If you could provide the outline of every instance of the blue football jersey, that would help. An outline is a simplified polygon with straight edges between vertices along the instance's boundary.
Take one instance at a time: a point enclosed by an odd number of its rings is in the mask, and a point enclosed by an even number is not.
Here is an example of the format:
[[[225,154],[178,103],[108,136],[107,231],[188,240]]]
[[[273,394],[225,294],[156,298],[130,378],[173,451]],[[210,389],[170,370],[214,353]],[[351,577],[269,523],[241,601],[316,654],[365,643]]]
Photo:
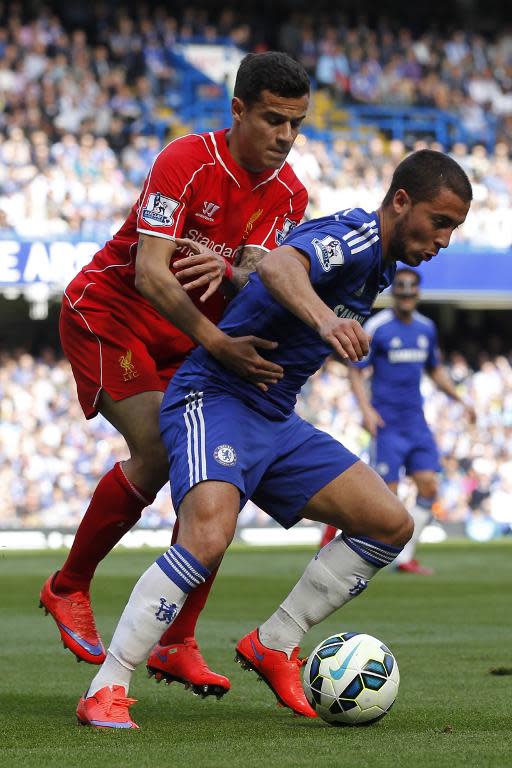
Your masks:
[[[389,418],[395,415],[400,419],[404,409],[421,409],[423,404],[420,388],[421,377],[424,370],[436,368],[440,362],[436,329],[433,321],[418,312],[414,312],[410,323],[405,323],[400,320],[392,309],[386,309],[371,317],[365,324],[365,329],[372,338],[369,355],[355,366],[360,367],[372,366],[373,370],[371,381],[372,403],[377,410]]]
[[[267,358],[281,365],[284,370],[284,378],[264,392],[227,370],[202,348],[195,349],[171,382],[181,386],[205,387],[233,393],[270,418],[284,418],[293,410],[298,392],[310,376],[318,370],[332,349],[316,332],[273,298],[256,273],[252,273],[248,282],[230,304],[219,327],[228,334],[235,337],[253,335],[278,342],[276,350],[264,353]],[[380,226],[377,212],[369,213],[361,209],[350,209],[305,223],[292,230],[284,242],[305,254],[310,260],[310,280],[317,294],[340,317],[353,318],[362,323],[368,317],[377,294],[389,286],[393,279],[396,265],[383,265],[380,238]]]

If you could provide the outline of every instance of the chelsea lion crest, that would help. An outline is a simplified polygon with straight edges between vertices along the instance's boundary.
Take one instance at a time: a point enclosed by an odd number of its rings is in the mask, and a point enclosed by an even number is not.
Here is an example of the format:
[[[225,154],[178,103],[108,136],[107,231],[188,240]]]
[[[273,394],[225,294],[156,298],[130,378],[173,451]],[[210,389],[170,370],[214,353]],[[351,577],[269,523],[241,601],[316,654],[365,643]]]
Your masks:
[[[231,446],[227,444],[223,444],[216,447],[213,453],[214,459],[220,464],[224,466],[234,466],[237,461],[237,455],[235,449]]]

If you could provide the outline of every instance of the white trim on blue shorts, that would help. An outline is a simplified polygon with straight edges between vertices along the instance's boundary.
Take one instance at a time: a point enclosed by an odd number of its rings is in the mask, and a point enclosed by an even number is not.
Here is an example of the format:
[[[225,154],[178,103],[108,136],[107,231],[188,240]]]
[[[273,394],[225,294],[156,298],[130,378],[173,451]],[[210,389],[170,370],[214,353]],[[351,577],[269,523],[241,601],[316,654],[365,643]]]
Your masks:
[[[189,472],[189,488],[201,481],[208,479],[206,462],[205,439],[205,425],[203,415],[203,392],[199,392],[192,390],[186,397],[186,405],[183,417],[185,422],[187,433],[187,452]]]

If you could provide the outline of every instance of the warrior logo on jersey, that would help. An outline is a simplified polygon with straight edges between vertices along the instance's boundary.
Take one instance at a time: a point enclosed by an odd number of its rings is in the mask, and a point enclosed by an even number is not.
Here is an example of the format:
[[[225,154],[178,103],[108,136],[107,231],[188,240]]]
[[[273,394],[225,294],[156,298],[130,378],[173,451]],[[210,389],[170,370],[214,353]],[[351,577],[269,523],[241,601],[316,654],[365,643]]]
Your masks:
[[[344,262],[344,257],[341,244],[339,240],[330,236],[326,236],[320,240],[315,238],[312,241],[314,248],[323,270],[328,273],[333,266],[341,266]]]
[[[215,203],[204,201],[203,204],[203,208],[202,212],[196,212],[196,216],[210,222],[214,222],[214,217],[220,206]]]
[[[171,198],[163,195],[159,192],[149,194],[146,207],[142,209],[142,219],[152,226],[169,226],[173,224],[173,214],[180,204]]]
[[[215,449],[213,453],[214,459],[220,464],[224,466],[234,466],[237,461],[237,455],[235,449],[231,446],[227,444],[218,445]]]
[[[220,206],[214,203],[205,201],[203,204],[203,214],[213,219],[215,213],[219,210]]]
[[[295,228],[297,225],[297,223],[289,219],[285,218],[282,229],[276,231],[276,241],[277,245],[281,245],[286,237],[287,237],[294,227]]]

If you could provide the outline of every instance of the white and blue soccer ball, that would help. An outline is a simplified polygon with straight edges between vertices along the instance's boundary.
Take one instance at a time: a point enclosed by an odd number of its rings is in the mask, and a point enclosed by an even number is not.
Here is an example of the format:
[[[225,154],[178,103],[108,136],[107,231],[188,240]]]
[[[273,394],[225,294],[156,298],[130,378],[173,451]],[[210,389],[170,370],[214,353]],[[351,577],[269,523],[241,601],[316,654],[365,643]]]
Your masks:
[[[398,692],[400,677],[396,659],[387,646],[378,639],[370,635],[353,632],[346,632],[334,635],[321,642],[311,653],[304,669],[303,686],[308,701],[322,719],[332,725],[362,725],[377,721],[387,713],[395,701]]]

